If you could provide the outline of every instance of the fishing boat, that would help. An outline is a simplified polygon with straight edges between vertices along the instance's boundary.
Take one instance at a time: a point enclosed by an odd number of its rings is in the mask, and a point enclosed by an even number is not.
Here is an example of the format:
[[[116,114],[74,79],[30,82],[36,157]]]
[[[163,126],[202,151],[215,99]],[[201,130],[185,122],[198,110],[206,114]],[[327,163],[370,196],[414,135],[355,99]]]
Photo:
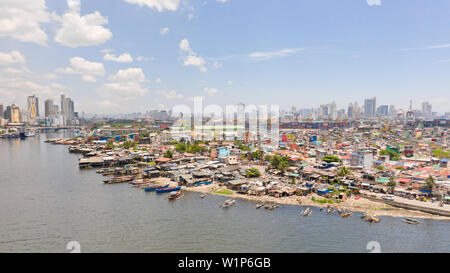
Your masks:
[[[258,209],[262,207],[263,205],[264,207],[264,203],[261,203],[256,205],[256,209]]]
[[[102,181],[105,183],[109,184],[120,183],[132,181],[135,177],[133,176],[124,176],[120,177],[116,177],[106,180]]]
[[[114,169],[107,168],[105,169],[101,169],[96,171],[96,173],[102,174],[105,173],[114,172]]]
[[[177,191],[182,188],[180,187],[182,186],[178,186],[176,187],[170,187],[158,189],[156,189],[156,193],[164,193],[168,192]]]
[[[301,216],[307,216],[311,215],[312,211],[310,208],[305,209],[304,212],[303,210],[301,214],[303,215]]]
[[[270,205],[265,205],[265,209],[274,210],[272,209],[278,208],[278,205],[276,204],[268,204]]]
[[[132,185],[135,186],[141,186],[141,185],[153,183],[151,180],[147,179],[139,179],[137,180],[129,183]]]
[[[145,192],[153,191],[161,189],[164,189],[169,187],[169,184],[166,185],[162,186],[157,185],[148,187],[146,187],[144,188]]]
[[[181,191],[173,191],[169,193],[168,199],[171,200],[175,200],[180,198],[181,196],[182,198],[182,194]]]
[[[377,223],[381,220],[380,219],[374,215],[372,216],[370,216],[366,218],[366,221],[370,222]]]
[[[221,207],[226,208],[232,206],[235,202],[235,200],[231,199],[227,199],[229,200],[225,201],[225,203],[221,205]]]
[[[370,216],[371,215],[367,212],[363,212],[362,214],[361,212],[361,218],[365,218]]]
[[[343,218],[351,216],[353,214],[350,212],[345,213],[341,214],[341,217],[345,217]]]
[[[405,218],[404,217],[403,222],[410,224],[418,224],[421,223],[417,220],[410,218]]]
[[[206,194],[203,194],[199,197],[203,198],[206,197]]]

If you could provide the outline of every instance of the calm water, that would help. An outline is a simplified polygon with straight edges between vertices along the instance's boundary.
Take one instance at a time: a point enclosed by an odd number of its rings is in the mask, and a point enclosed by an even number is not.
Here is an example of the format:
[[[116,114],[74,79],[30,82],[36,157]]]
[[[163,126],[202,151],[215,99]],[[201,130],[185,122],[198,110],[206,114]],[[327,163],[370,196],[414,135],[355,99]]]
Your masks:
[[[345,219],[337,215],[328,215],[314,208],[311,217],[299,217],[300,206],[281,206],[277,210],[254,209],[255,203],[238,199],[234,208],[224,209],[217,207],[226,197],[209,195],[203,199],[196,193],[185,193],[185,197],[170,203],[165,196],[148,193],[126,184],[104,185],[101,181],[103,177],[92,170],[79,170],[77,164],[78,155],[68,153],[67,146],[42,143],[46,138],[69,137],[71,132],[43,134],[26,140],[0,140],[0,252],[69,252],[66,248],[68,241],[79,241],[82,252],[369,252],[366,248],[368,241],[379,241],[382,252],[450,252],[450,225],[449,221],[425,220],[419,225],[402,224],[401,218],[381,217],[380,224],[370,224],[355,216]]]

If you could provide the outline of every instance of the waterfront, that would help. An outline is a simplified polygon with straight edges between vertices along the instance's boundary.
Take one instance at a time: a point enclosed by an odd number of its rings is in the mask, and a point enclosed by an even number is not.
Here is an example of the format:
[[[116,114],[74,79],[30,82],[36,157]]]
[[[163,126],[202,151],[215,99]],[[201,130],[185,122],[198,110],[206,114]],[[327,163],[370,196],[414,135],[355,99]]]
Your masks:
[[[380,224],[369,224],[355,215],[349,218],[343,218],[336,214],[328,215],[312,207],[313,214],[308,217],[298,216],[302,207],[282,205],[276,210],[256,210],[254,202],[238,199],[234,208],[222,209],[217,206],[228,197],[211,195],[201,200],[200,194],[188,192],[179,200],[170,203],[164,195],[150,194],[126,184],[104,185],[95,170],[79,170],[77,163],[78,155],[68,153],[67,146],[44,144],[43,140],[59,137],[71,137],[71,132],[49,133],[24,140],[12,140],[0,139],[0,231],[0,252],[70,252],[65,248],[69,241],[80,241],[82,252],[368,252],[366,246],[369,241],[379,241],[382,252],[450,252],[449,222],[423,218],[421,225],[409,225],[402,223],[400,218],[382,216]]]

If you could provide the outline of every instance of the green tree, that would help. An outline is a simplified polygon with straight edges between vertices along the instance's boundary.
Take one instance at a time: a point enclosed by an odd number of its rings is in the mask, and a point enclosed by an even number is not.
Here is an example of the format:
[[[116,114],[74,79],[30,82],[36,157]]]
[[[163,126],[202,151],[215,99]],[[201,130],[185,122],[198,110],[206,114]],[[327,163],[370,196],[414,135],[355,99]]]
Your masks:
[[[337,175],[343,177],[347,176],[351,174],[351,172],[346,166],[342,166],[341,169],[340,167],[337,173]]]
[[[393,193],[396,186],[396,183],[395,178],[396,177],[392,176],[389,179],[388,186],[391,190]]]
[[[339,160],[338,156],[329,155],[325,155],[322,159],[322,161],[329,163],[334,162],[339,162]]]
[[[171,150],[167,150],[163,157],[168,158],[172,158],[173,156],[173,152]]]
[[[185,143],[179,143],[175,145],[175,150],[180,153],[182,153],[186,152],[187,146]]]
[[[425,180],[426,184],[426,186],[430,191],[430,196],[433,192],[433,190],[435,186],[435,180],[430,174],[429,177]]]
[[[256,168],[251,168],[246,171],[246,176],[247,178],[256,177],[260,177],[261,175],[260,171]]]

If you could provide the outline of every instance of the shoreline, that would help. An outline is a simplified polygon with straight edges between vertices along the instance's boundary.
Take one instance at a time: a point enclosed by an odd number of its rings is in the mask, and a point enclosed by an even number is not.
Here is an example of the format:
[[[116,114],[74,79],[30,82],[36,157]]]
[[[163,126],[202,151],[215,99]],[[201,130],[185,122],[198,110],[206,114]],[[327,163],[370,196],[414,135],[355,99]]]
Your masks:
[[[402,218],[409,217],[425,219],[444,220],[450,221],[450,217],[436,215],[414,210],[410,210],[391,206],[382,202],[371,201],[362,196],[357,201],[352,197],[338,204],[330,204],[331,207],[337,208],[341,208],[347,211],[356,212],[367,212],[372,215],[397,217]],[[314,203],[310,198],[313,196],[318,199],[322,198],[318,195],[314,194],[307,196],[297,196],[281,197],[279,198],[265,195],[261,196],[246,195],[237,193],[231,190],[232,194],[223,194],[215,193],[215,191],[226,189],[226,187],[215,184],[205,185],[193,187],[187,187],[181,188],[185,191],[216,195],[242,199],[259,203],[273,203],[286,205],[305,206],[313,206],[319,208],[327,207],[327,204]],[[171,185],[175,184],[179,183],[171,181],[167,178],[160,177],[155,180],[159,183],[170,183]]]

